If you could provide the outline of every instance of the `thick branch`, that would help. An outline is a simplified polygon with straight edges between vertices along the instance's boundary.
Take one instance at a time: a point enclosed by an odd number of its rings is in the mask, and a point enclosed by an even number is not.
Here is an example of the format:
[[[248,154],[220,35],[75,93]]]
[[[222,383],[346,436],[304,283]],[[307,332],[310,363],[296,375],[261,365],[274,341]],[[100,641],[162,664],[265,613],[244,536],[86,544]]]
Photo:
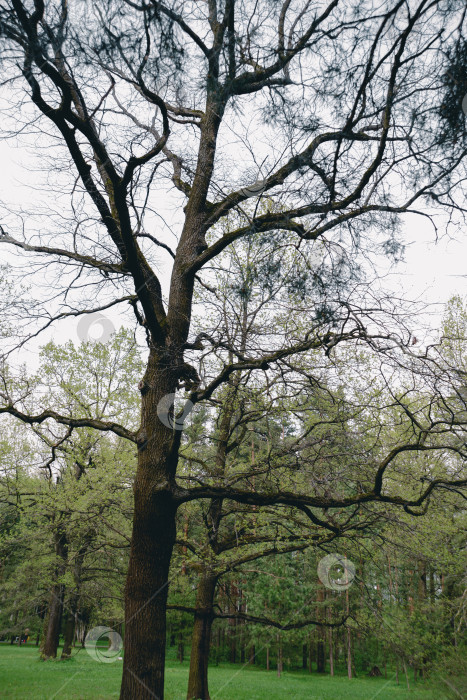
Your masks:
[[[54,419],[57,423],[75,428],[84,427],[89,427],[101,431],[113,433],[132,442],[136,443],[136,434],[120,425],[114,422],[88,418],[71,418],[60,414],[52,410],[45,410],[39,414],[35,415],[27,414],[15,408],[12,404],[0,408],[0,414],[4,413],[12,415],[28,425],[40,424],[49,419]]]

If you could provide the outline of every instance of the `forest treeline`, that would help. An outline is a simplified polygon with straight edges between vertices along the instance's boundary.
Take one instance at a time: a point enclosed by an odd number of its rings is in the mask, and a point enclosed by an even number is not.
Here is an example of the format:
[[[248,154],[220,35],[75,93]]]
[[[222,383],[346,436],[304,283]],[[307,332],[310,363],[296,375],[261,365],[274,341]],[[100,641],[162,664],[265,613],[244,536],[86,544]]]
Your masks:
[[[275,671],[303,668],[312,673],[396,674],[403,684],[444,672],[458,675],[465,659],[467,600],[465,570],[465,499],[461,490],[448,485],[435,491],[420,505],[396,507],[383,501],[358,503],[350,509],[338,505],[357,488],[365,492],[383,455],[392,455],[389,491],[407,501],[432,481],[459,474],[458,453],[447,447],[444,427],[440,444],[408,460],[400,446],[410,445],[409,437],[427,416],[440,423],[443,408],[424,384],[426,377],[421,373],[414,393],[414,376],[399,366],[398,394],[388,392],[383,381],[375,381],[371,355],[361,348],[356,354],[344,347],[323,361],[311,351],[299,366],[291,366],[289,375],[266,385],[254,374],[234,376],[213,401],[194,408],[186,417],[181,448],[180,482],[210,484],[211,496],[186,502],[178,511],[176,546],[169,579],[167,647],[182,662],[190,657],[188,698],[209,698],[208,663],[256,664]],[[27,429],[9,418],[4,424],[0,446],[1,472],[1,527],[0,632],[5,642],[20,640],[27,628],[43,658],[67,658],[79,650],[91,628],[104,624],[124,636],[124,582],[128,561],[133,505],[132,485],[136,466],[133,444],[124,438],[88,428],[69,428],[58,437],[47,422]],[[133,334],[122,328],[105,344],[93,341],[44,346],[36,376],[15,376],[16,390],[38,403],[45,386],[59,411],[134,424],[142,362]],[[441,362],[456,367],[461,378],[465,363],[467,316],[462,300],[454,297],[447,307],[438,347],[439,382],[442,378]],[[266,492],[274,483],[283,494],[309,489],[337,499],[335,508],[279,503],[252,504],[215,496],[218,485],[248,484],[248,492]],[[245,345],[253,327],[246,323],[253,301],[240,291],[236,298],[245,313],[229,329]],[[453,400],[463,403],[462,381]]]

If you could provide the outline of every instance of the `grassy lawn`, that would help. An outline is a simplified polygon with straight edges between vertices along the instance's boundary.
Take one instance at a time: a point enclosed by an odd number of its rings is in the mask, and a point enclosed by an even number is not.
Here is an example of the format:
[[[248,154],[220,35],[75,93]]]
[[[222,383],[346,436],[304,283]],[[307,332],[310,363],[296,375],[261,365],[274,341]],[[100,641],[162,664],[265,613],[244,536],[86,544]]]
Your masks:
[[[212,700],[294,700],[298,699],[323,700],[394,700],[438,700],[452,696],[445,695],[439,688],[430,687],[430,683],[412,685],[409,693],[402,678],[398,687],[388,674],[388,680],[363,677],[351,680],[341,676],[334,677],[313,675],[297,672],[284,673],[279,680],[274,672],[248,667],[243,669],[238,665],[223,664],[210,668],[210,688]],[[106,700],[118,698],[122,661],[111,663],[97,663],[84,650],[79,651],[71,660],[64,662],[57,661],[44,663],[38,660],[37,647],[22,647],[0,644],[0,697],[21,700]],[[185,700],[188,672],[188,665],[169,660],[167,665],[165,700]]]

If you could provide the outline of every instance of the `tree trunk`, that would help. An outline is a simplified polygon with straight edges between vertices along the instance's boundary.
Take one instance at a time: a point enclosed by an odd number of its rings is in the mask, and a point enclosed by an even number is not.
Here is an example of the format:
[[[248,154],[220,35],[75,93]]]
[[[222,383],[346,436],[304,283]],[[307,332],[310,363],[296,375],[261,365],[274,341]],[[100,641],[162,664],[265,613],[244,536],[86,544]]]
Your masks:
[[[180,631],[179,636],[179,641],[177,649],[177,655],[178,661],[182,664],[184,660],[184,644],[183,633],[184,632]]]
[[[40,648],[40,655],[43,660],[56,658],[57,654],[62,617],[63,607],[63,602],[65,591],[64,584],[57,583],[52,586],[49,601],[47,613],[44,619],[43,636]],[[59,557],[59,561],[54,572],[56,582],[64,574],[68,555],[68,546],[66,534],[61,525],[54,530],[55,548],[55,554]]]
[[[163,698],[166,636],[166,607],[168,591],[170,562],[176,534],[176,510],[169,493],[162,491],[150,494],[151,485],[142,483],[135,486],[135,505],[132,540],[125,593],[125,615],[124,664],[120,700],[154,700],[154,698]]]
[[[40,650],[40,657],[44,660],[56,658],[57,654],[62,616],[64,589],[64,585],[57,585],[52,587],[49,601],[48,610],[44,620],[43,635]]]
[[[240,637],[239,641],[240,649],[240,663],[244,664],[246,659],[245,650],[245,635],[244,628],[245,624],[243,619],[238,621],[238,625],[240,629]],[[239,599],[238,608],[239,613],[244,612],[243,605],[243,589],[240,587],[238,590]],[[243,581],[240,581],[241,586]]]
[[[426,599],[427,591],[427,571],[426,562],[422,560],[418,560],[418,599],[420,603]]]
[[[277,675],[279,679],[281,676],[282,671],[283,667],[282,652],[282,641],[279,633],[277,636],[278,647],[277,656]]]
[[[236,628],[237,620],[234,618],[230,618],[228,624],[229,659],[230,663],[236,663]],[[237,590],[233,583],[230,587],[229,612],[233,613],[237,613],[237,607],[236,603],[237,597]]]
[[[110,644],[108,650],[110,652],[116,652],[120,650],[120,636],[118,632],[114,629],[111,629],[108,634]]]
[[[325,673],[325,648],[324,629],[321,625],[318,628],[318,634],[319,636],[317,642],[317,673]]]
[[[408,676],[406,663],[404,659],[403,661],[403,666],[406,679],[407,686],[407,690],[410,690],[409,680]]]
[[[211,634],[213,618],[213,606],[217,580],[217,576],[205,571],[200,580],[197,591],[196,608],[192,638],[190,665],[188,685],[187,700],[210,700],[208,685],[208,668]]]
[[[435,587],[434,570],[432,565],[430,565],[429,574],[429,582],[430,596],[430,600],[432,607],[435,603]]]
[[[326,628],[322,625],[317,625],[317,632],[318,636],[317,645],[317,673],[325,673],[325,646]],[[317,619],[321,621],[325,621],[325,612],[324,603],[326,598],[324,585],[320,582],[319,582],[317,594],[318,593]]]
[[[173,489],[178,459],[178,449],[181,436],[180,426],[174,424],[174,408],[169,402],[177,387],[181,359],[172,345],[169,349],[163,346],[151,347],[146,373],[140,383],[142,397],[141,424],[137,434],[138,464],[134,485],[134,504],[133,527],[125,592],[125,627],[123,672],[120,700],[152,700],[164,697],[164,684],[166,633],[166,614],[170,563],[176,536],[176,514],[179,503],[173,497]]]
[[[64,644],[62,652],[61,659],[71,658],[71,647],[76,645],[76,632],[79,617],[78,613],[80,598],[82,569],[85,557],[88,550],[95,537],[95,532],[92,530],[87,533],[77,554],[73,568],[74,586],[73,592],[70,596],[64,634]]]
[[[351,679],[352,677],[352,659],[351,636],[351,632],[350,628],[347,628],[347,668],[348,678]]]
[[[333,635],[332,628],[329,628],[329,653],[330,671],[330,675],[334,677],[334,656],[333,639]]]
[[[349,627],[347,627],[347,668],[348,678],[351,679],[352,677],[352,658],[351,635],[351,631]],[[349,591],[350,590],[346,589],[346,612],[348,616],[350,611],[349,598]]]
[[[70,601],[70,609],[68,610],[65,624],[64,637],[64,643],[62,652],[61,659],[66,659],[71,657],[71,653],[75,630],[75,623],[76,619],[75,612],[75,606],[73,601]]]

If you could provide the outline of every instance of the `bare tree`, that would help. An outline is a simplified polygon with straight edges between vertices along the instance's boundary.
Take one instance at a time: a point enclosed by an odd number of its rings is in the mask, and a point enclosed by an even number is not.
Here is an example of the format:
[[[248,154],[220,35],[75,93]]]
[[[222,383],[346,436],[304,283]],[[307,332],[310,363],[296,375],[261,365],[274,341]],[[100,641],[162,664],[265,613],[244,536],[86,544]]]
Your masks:
[[[377,349],[406,352],[410,339],[385,341],[386,333],[367,330],[372,308],[359,310],[337,303],[332,311],[319,299],[296,331],[242,353],[232,347],[232,358],[208,384],[202,387],[194,365],[185,361],[185,353],[201,353],[209,338],[189,338],[195,287],[209,284],[208,265],[233,242],[255,231],[265,241],[273,234],[304,252],[307,272],[300,284],[313,280],[313,242],[333,240],[344,260],[370,253],[378,244],[389,252],[397,250],[396,232],[399,215],[413,211],[432,218],[443,207],[455,218],[463,213],[460,196],[466,135],[458,119],[447,122],[442,110],[454,88],[446,78],[453,60],[463,63],[462,40],[466,12],[463,0],[388,0],[376,7],[369,1],[219,3],[140,2],[136,0],[103,0],[70,5],[64,0],[1,1],[0,6],[3,75],[20,102],[8,111],[6,128],[33,141],[50,177],[47,187],[68,197],[67,207],[51,200],[44,223],[39,206],[28,218],[10,211],[3,224],[1,240],[36,265],[37,260],[53,261],[50,296],[27,306],[45,328],[63,318],[130,305],[147,336],[148,362],[140,387],[142,396],[141,425],[137,432],[101,417],[78,417],[46,408],[37,413],[4,385],[2,410],[30,424],[53,420],[65,426],[86,426],[113,432],[136,443],[138,452],[133,533],[126,591],[125,657],[121,698],[162,698],[164,685],[165,619],[169,564],[176,536],[175,517],[180,503],[198,498],[226,498],[258,505],[280,503],[296,506],[313,516],[312,507],[346,508],[359,503],[382,500],[414,508],[425,502],[434,488],[450,479],[434,479],[420,493],[405,497],[384,492],[384,474],[397,455],[435,448],[422,437],[439,426],[431,413],[425,414],[428,425],[412,413],[413,439],[382,457],[371,487],[340,498],[312,492],[259,491],[218,485],[180,486],[176,479],[181,433],[158,419],[158,407],[182,385],[193,403],[209,399],[233,374],[284,366],[289,358],[314,349],[329,352],[340,342],[364,340]],[[178,212],[175,246],[158,233],[162,197],[170,196]],[[164,254],[171,265],[169,292],[166,299],[158,269]],[[444,414],[447,450],[459,451],[451,431],[453,421]],[[245,203],[267,196],[273,206],[245,211]],[[224,226],[228,218],[238,215],[238,227]]]

